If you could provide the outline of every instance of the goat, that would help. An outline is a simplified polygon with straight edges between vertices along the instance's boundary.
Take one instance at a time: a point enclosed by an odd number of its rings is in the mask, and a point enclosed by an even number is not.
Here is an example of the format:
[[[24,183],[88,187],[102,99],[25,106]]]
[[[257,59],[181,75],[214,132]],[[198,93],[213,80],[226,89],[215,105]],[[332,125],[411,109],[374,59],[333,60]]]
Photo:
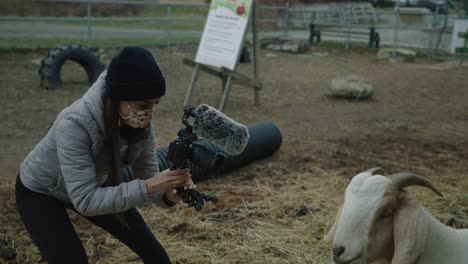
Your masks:
[[[411,173],[397,173],[388,177],[372,174],[381,168],[373,168],[354,176],[346,190],[344,203],[339,209],[335,222],[324,238],[325,241],[332,241],[332,259],[337,264],[362,264],[366,263],[381,264],[457,264],[468,263],[468,229],[457,230],[444,225],[434,218],[420,205],[408,195],[404,188],[413,185],[419,185],[430,189],[441,197],[442,195],[430,182]]]

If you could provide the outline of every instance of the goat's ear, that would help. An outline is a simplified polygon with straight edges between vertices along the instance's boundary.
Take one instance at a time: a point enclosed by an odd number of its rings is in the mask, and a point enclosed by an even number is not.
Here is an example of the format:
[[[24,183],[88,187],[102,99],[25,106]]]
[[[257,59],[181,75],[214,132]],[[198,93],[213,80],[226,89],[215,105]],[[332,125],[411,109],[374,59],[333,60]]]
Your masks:
[[[392,263],[416,263],[422,252],[426,243],[428,231],[428,225],[424,211],[421,207],[415,204],[407,204],[403,203],[395,213],[394,216],[393,228],[394,242],[394,254],[392,259]]]
[[[334,223],[328,232],[323,238],[324,241],[328,242],[332,242],[334,239],[336,232],[337,227],[339,223],[339,219],[341,214],[341,211],[343,206],[341,205],[337,213],[337,215],[335,219]]]

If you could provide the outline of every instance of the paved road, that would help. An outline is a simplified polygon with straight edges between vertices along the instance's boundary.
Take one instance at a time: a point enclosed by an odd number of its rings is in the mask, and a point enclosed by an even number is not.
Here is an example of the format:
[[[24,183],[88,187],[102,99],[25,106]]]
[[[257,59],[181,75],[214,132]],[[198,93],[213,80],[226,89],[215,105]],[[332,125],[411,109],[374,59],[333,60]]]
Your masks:
[[[30,21],[2,21],[0,24],[0,38],[22,37],[27,38],[81,38],[86,39],[88,35],[88,27],[79,25],[62,25],[53,23]],[[169,37],[167,31],[163,30],[136,28],[102,27],[93,26],[92,29],[92,39],[135,39],[156,38],[160,39]],[[406,29],[399,31],[397,39],[400,46],[413,47],[428,47],[430,44],[431,35],[430,31]],[[381,45],[393,45],[394,31],[391,29],[378,29],[382,40]],[[201,31],[172,31],[170,37],[201,37]],[[309,39],[309,30],[294,30],[287,33],[289,37],[301,39]],[[441,47],[447,49],[450,47],[451,37],[450,31],[443,35]],[[282,36],[283,31],[262,33],[260,37]],[[322,39],[330,40],[346,41],[346,37],[327,36],[325,33]],[[366,42],[367,38],[364,34],[359,41]]]

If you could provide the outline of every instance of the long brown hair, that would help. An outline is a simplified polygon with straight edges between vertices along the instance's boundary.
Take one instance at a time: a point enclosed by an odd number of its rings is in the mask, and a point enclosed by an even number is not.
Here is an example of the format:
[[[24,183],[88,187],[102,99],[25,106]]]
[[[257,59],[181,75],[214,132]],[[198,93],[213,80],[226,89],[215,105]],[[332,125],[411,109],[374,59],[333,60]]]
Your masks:
[[[117,186],[121,181],[121,175],[122,171],[120,150],[121,146],[121,138],[125,139],[128,144],[133,144],[141,140],[147,139],[150,135],[150,126],[143,128],[133,128],[124,124],[120,125],[120,115],[119,113],[120,101],[113,100],[109,97],[106,97],[104,115],[106,134],[106,143],[110,152],[110,159],[108,167],[108,176],[111,177],[111,186]]]
[[[110,177],[110,183],[112,186],[116,186],[120,184],[121,180],[121,176],[122,170],[121,165],[120,146],[121,148],[120,141],[119,114],[119,108],[120,102],[113,100],[109,97],[106,96],[104,106],[104,115],[106,135],[106,141],[107,149],[109,149],[110,154],[110,158],[108,168],[108,177]]]
[[[104,118],[106,134],[105,138],[105,143],[109,152],[110,156],[108,168],[108,176],[110,179],[110,186],[118,186],[122,181],[122,176],[121,155],[120,151],[121,145],[121,136],[126,139],[129,144],[132,144],[148,137],[150,131],[149,127],[139,129],[135,129],[125,125],[120,126],[120,101],[112,99],[106,95],[104,105]],[[128,228],[129,228],[128,224],[123,213],[115,213],[115,216],[120,223]]]
[[[122,171],[120,149],[121,145],[120,140],[119,117],[119,110],[120,102],[112,99],[106,95],[104,105],[104,118],[106,134],[105,139],[105,143],[109,151],[110,156],[108,168],[108,176],[110,179],[110,186],[118,186],[121,182],[121,175]],[[118,222],[124,226],[130,228],[124,214],[119,212],[114,214]]]

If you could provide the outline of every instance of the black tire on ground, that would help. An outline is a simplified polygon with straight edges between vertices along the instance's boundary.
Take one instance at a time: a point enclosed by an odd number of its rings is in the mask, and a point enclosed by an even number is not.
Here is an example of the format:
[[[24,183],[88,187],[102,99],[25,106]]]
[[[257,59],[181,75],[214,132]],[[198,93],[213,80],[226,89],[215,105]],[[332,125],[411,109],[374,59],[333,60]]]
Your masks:
[[[55,89],[62,85],[61,70],[64,63],[68,60],[73,61],[81,65],[86,71],[89,83],[94,82],[98,77],[105,67],[100,61],[99,57],[94,54],[89,50],[78,45],[64,45],[51,49],[48,53],[41,61],[39,72],[41,79],[41,86],[46,89]]]

